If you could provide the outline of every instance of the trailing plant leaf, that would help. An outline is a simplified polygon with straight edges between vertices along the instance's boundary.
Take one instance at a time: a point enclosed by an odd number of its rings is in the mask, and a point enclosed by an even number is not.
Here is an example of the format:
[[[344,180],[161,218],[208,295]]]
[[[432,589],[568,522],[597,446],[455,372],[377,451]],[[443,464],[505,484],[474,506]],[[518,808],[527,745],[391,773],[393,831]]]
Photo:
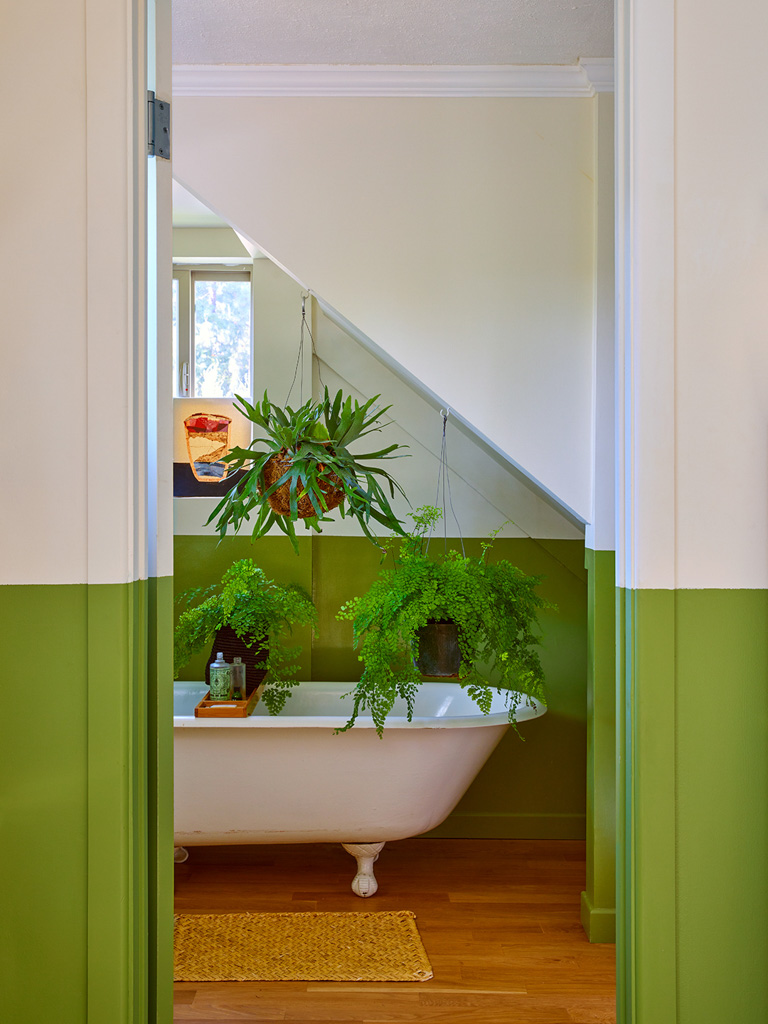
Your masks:
[[[174,634],[174,678],[193,655],[210,646],[217,631],[224,626],[229,626],[249,647],[266,642],[268,649],[267,657],[256,665],[267,672],[265,689],[262,698],[271,713],[278,713],[284,705],[291,688],[297,681],[299,646],[287,646],[285,639],[295,625],[316,626],[317,614],[311,599],[304,589],[296,584],[281,585],[267,578],[263,571],[248,558],[233,563],[222,576],[221,582],[205,589],[195,588],[184,593],[178,600],[186,606],[179,616]]]
[[[352,715],[341,731],[351,727],[360,713],[369,712],[380,735],[396,699],[406,700],[410,720],[415,694],[423,679],[414,661],[418,656],[418,631],[431,620],[456,622],[461,660],[458,680],[483,713],[489,713],[494,690],[506,692],[510,720],[513,724],[522,699],[545,703],[543,673],[537,651],[540,642],[538,611],[552,607],[535,592],[542,577],[528,575],[504,559],[491,564],[487,558],[497,531],[483,544],[481,558],[466,557],[454,550],[430,558],[424,543],[443,513],[433,506],[424,506],[411,515],[415,525],[399,542],[399,551],[394,551],[395,537],[384,543],[395,559],[394,568],[382,570],[366,594],[343,605],[336,618],[352,621],[354,643],[365,669],[353,693]]]

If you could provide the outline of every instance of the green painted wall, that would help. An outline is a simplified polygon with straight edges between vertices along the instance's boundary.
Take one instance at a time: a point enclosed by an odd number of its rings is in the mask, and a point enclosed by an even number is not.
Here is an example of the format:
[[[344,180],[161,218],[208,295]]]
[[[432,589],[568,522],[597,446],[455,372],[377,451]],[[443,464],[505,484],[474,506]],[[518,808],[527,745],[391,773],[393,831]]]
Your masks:
[[[218,582],[226,569],[237,559],[252,558],[268,577],[282,583],[292,582],[302,585],[308,592],[312,593],[312,540],[308,537],[299,537],[299,555],[297,556],[286,538],[262,538],[252,543],[247,536],[227,537],[219,544],[216,537],[186,535],[174,537],[174,591],[176,598],[176,618],[185,605],[177,599],[189,589]],[[299,678],[305,680],[312,678],[312,640],[310,628],[296,628],[292,642],[302,645]],[[208,651],[203,651],[189,662],[179,674],[182,679],[200,680],[204,678],[204,668],[208,655]]]
[[[768,875],[764,861],[768,842],[768,592],[761,590],[646,590],[619,592],[619,634],[628,638],[618,657],[621,676],[619,748],[620,765],[618,891],[620,950],[619,1020],[624,1024],[720,1024],[725,1020],[759,1024],[768,1019]]]
[[[0,721],[0,778],[2,817],[0,874],[5,881],[0,942],[2,1019],[9,1024],[56,1020],[56,1024],[143,1024],[171,1020],[170,939],[172,920],[171,716],[167,685],[161,698],[156,680],[168,678],[170,647],[155,623],[170,624],[171,580],[110,586],[7,586],[0,588],[0,614],[6,640],[6,706]]]
[[[587,743],[587,811],[586,815],[587,867],[586,887],[581,899],[581,921],[591,942],[615,942],[616,776],[616,736],[615,573],[615,554],[611,551],[595,551],[586,549],[585,559],[588,575]]]
[[[450,837],[547,838],[583,838],[585,833],[586,685],[587,646],[587,583],[583,542],[562,540],[498,539],[493,547],[496,557],[509,559],[527,572],[546,576],[539,592],[559,609],[543,615],[544,643],[541,654],[549,689],[549,711],[544,717],[520,728],[526,742],[509,732],[448,821],[430,834]],[[175,591],[215,581],[235,558],[251,557],[275,580],[300,582],[312,592],[321,620],[317,637],[312,640],[301,630],[295,636],[307,645],[302,678],[358,680],[361,667],[351,643],[351,624],[338,622],[334,615],[345,600],[365,591],[379,569],[380,553],[364,538],[321,537],[303,538],[298,558],[285,538],[262,538],[253,543],[246,537],[227,538],[219,545],[215,537],[179,536],[175,538]],[[201,655],[182,672],[183,678],[201,679],[205,656]],[[480,539],[465,540],[468,553],[480,554]]]
[[[85,586],[44,587],[7,586],[0,588],[0,613],[3,625],[5,693],[12,695],[9,667],[14,656],[25,681],[22,691],[9,700],[0,720],[0,786],[2,790],[2,841],[0,845],[0,875],[3,879],[3,925],[0,929],[0,986],[0,1000],[5,1018],[15,1024],[48,1019],[53,1006],[63,1024],[86,1021],[87,859],[87,603]]]
[[[146,735],[147,739],[147,867],[148,887],[147,972],[148,1024],[170,1024],[173,1014],[173,914],[174,892],[173,831],[173,691],[167,681],[173,674],[172,636],[173,626],[173,578],[164,577],[148,580],[147,703]]]

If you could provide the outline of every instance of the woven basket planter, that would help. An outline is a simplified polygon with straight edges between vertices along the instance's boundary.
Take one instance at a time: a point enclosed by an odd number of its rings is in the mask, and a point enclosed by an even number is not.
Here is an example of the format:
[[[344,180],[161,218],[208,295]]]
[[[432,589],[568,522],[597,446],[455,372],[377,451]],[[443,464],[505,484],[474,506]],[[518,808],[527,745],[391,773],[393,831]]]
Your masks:
[[[457,678],[460,672],[461,656],[458,640],[458,628],[455,622],[431,620],[417,631],[419,642],[419,657],[415,661],[416,666],[424,676],[446,678]]]
[[[291,466],[291,459],[281,452],[272,456],[265,464],[263,471],[265,490],[269,489]],[[328,511],[338,507],[344,499],[345,494],[340,479],[332,473],[327,480],[320,481],[320,486]],[[271,509],[277,514],[286,516],[290,515],[290,485],[287,481],[266,498]],[[317,513],[309,497],[305,495],[297,501],[298,519],[315,517]],[[303,489],[303,483],[299,477],[298,490]]]
[[[217,652],[222,652],[226,662],[232,664],[235,656],[240,657],[246,668],[246,688],[247,694],[251,694],[263,681],[266,675],[266,670],[255,668],[255,663],[264,660],[269,652],[266,644],[255,641],[251,646],[247,646],[244,640],[238,636],[230,626],[225,626],[217,631],[205,669],[205,684],[210,685],[209,667],[216,658]]]

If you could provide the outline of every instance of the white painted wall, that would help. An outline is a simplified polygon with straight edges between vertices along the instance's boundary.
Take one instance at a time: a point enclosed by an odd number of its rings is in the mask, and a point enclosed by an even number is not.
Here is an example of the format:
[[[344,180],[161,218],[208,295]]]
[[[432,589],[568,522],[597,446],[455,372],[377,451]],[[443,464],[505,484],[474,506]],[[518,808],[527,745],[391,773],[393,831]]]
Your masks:
[[[251,257],[233,230],[227,227],[182,227],[173,227],[172,245],[174,262],[186,261],[199,263],[205,261],[228,264],[237,262],[242,263],[250,263]]]
[[[768,255],[768,133],[765,129],[765,92],[755,88],[754,68],[764,56],[763,42],[768,36],[768,6],[738,3],[738,40],[731,31],[734,14],[709,1],[704,18],[690,2],[680,5],[687,40],[676,51],[676,316],[678,325],[676,402],[677,458],[678,586],[768,587]],[[694,57],[693,52],[718,52],[728,61],[731,96],[744,96],[744,102],[733,103]]]
[[[0,569],[2,583],[82,581],[87,565],[87,467],[83,454],[87,425],[87,307],[85,302],[87,193],[84,184],[87,156],[84,105],[86,64],[84,30],[73,18],[62,19],[57,33],[39,33],[37,11],[19,5],[4,13],[4,22],[15,41],[14,47],[4,46],[0,74],[4,95],[11,95],[15,83],[26,82],[20,102],[3,106],[3,137],[10,140],[28,136],[27,124],[36,123],[36,130],[26,142],[24,158],[0,160],[0,194],[3,198],[3,229],[0,235],[0,279],[3,291],[3,371],[0,375],[0,392],[4,422],[19,425],[3,442],[19,467],[21,479],[18,487],[3,486],[0,498],[0,528],[6,541]],[[50,459],[55,415],[67,416],[73,456],[68,459]],[[28,60],[31,51],[62,85],[52,93],[48,77],[29,75]],[[41,302],[41,264],[58,267],[58,274],[45,276],[45,302]],[[30,556],[41,565],[30,566]]]
[[[340,388],[360,402],[381,393],[381,403],[393,406],[385,419],[390,422],[380,437],[382,447],[394,443],[405,446],[406,457],[383,464],[406,492],[409,502],[397,493],[392,503],[397,515],[409,525],[408,513],[425,504],[442,504],[442,497],[436,498],[442,431],[441,412],[323,313],[315,301],[307,299],[307,319],[314,338],[318,357],[311,372],[309,365],[310,337],[305,333],[304,401],[312,394],[318,399],[326,385],[332,395]],[[438,532],[451,537],[483,537],[503,526],[499,536],[580,539],[583,532],[544,500],[495,456],[449,416],[447,430],[450,492],[447,496],[448,517]],[[268,260],[254,260],[254,339],[256,394],[258,399],[267,387],[272,399],[283,403],[294,376],[300,333],[301,291],[296,282]],[[236,413],[227,399],[175,399],[174,461],[188,460],[182,419],[195,410],[232,415],[232,444],[248,444],[251,425]],[[174,499],[175,533],[192,535],[215,534],[214,524],[204,525],[220,498],[187,497]],[[325,536],[360,536],[357,522],[334,513],[321,530]],[[300,404],[300,375],[297,375],[290,404]],[[368,438],[360,450],[372,449]]]
[[[330,304],[586,520],[592,507],[591,467],[594,166],[592,99],[205,98],[188,96],[174,103],[174,173],[181,183]]]
[[[593,389],[593,504],[589,523],[586,528],[585,543],[592,550],[615,551],[616,453],[615,348],[616,344],[615,261],[614,247],[615,221],[614,95],[606,91],[597,94],[594,105],[595,127],[595,235]]]
[[[745,2],[726,8],[717,3],[663,2],[622,8],[622,25],[633,27],[633,55],[619,101],[619,143],[625,167],[619,190],[621,326],[620,367],[620,583],[629,587],[686,588],[762,588],[768,586],[768,304],[765,299],[768,276],[768,134],[765,130],[765,96],[755,85],[755,68],[761,65],[768,26],[768,6]],[[701,54],[717,53],[719,66],[728,68],[728,89]]]
[[[143,60],[134,67],[141,9],[122,2],[96,4],[84,1],[67,4],[58,17],[41,20],[40,5],[13,5],[3,11],[3,49],[0,72],[3,94],[16,99],[3,105],[2,137],[8,150],[0,165],[3,222],[0,234],[0,277],[2,316],[2,371],[0,375],[4,484],[0,491],[0,532],[6,541],[0,561],[0,584],[120,583],[169,570],[169,546],[161,553],[147,534],[158,529],[150,462],[147,441],[147,399],[155,383],[145,377],[146,78]],[[169,430],[159,431],[170,444]]]
[[[386,419],[393,421],[380,436],[382,444],[398,443],[405,446],[409,457],[388,463],[389,470],[405,490],[411,506],[399,498],[393,507],[406,522],[407,513],[424,504],[443,506],[442,490],[438,492],[443,423],[441,412],[333,322],[316,305],[314,323],[319,363],[316,369],[331,392],[340,387],[362,401],[379,393],[383,404],[392,405]],[[499,536],[520,537],[582,539],[582,531],[541,498],[494,455],[486,450],[449,413],[446,425],[446,450],[449,469],[445,519],[438,532],[453,537],[485,537],[493,530],[502,528]],[[347,533],[360,532],[346,520],[338,524]]]

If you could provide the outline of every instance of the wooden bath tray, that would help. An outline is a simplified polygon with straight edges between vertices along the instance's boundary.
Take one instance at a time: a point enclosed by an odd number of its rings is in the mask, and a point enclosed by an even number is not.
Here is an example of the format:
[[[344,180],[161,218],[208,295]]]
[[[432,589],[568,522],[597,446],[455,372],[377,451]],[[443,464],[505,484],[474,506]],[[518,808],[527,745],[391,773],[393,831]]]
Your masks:
[[[206,695],[196,706],[194,711],[195,717],[230,718],[243,718],[249,716],[260,699],[265,684],[263,683],[256,688],[243,700],[215,701],[210,699],[210,690]]]

